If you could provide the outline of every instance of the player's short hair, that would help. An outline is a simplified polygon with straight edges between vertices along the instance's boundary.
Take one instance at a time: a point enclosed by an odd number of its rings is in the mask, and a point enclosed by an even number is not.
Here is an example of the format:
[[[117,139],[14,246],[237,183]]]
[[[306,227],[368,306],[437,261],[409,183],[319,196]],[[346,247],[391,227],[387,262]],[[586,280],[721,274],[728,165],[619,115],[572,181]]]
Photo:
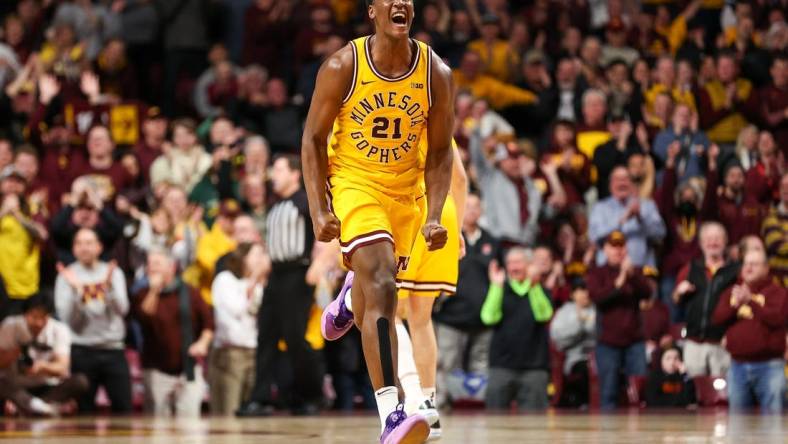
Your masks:
[[[374,0],[364,0],[365,5],[367,6],[371,6],[374,2]]]

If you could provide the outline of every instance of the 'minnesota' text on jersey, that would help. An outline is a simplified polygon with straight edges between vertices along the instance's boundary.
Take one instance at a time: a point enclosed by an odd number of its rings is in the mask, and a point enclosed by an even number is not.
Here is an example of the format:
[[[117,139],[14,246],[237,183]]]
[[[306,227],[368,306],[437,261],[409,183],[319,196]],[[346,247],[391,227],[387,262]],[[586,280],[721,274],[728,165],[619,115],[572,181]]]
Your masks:
[[[370,37],[362,37],[351,42],[355,64],[353,80],[335,121],[329,147],[329,176],[331,181],[342,180],[372,187],[387,193],[408,194],[416,191],[421,172],[419,165],[419,145],[422,137],[426,137],[427,123],[431,99],[431,50],[426,44],[413,40],[414,56],[409,70],[398,78],[388,78],[375,69],[371,54]]]

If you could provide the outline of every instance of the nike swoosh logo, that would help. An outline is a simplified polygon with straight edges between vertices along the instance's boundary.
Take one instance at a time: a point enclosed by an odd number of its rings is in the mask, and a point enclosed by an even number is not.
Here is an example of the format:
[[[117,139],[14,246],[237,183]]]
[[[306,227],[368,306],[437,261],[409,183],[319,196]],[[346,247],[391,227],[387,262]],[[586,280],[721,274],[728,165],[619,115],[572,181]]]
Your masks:
[[[361,84],[362,85],[367,85],[375,82],[374,80],[370,81],[363,81],[362,79]]]

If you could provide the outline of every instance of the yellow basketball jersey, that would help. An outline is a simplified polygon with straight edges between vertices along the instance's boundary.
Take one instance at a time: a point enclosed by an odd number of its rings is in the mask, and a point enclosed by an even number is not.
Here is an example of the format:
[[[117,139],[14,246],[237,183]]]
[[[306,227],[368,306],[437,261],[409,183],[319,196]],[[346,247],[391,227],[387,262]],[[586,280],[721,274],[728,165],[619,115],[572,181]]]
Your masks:
[[[416,195],[423,170],[420,166],[420,142],[426,138],[427,123],[431,100],[431,49],[425,44],[415,40],[415,53],[410,70],[399,78],[388,78],[377,71],[371,58],[370,36],[354,40],[350,43],[354,55],[355,67],[353,80],[335,121],[328,148],[329,162],[328,174],[331,181],[341,180],[361,186],[371,187],[387,194]]]

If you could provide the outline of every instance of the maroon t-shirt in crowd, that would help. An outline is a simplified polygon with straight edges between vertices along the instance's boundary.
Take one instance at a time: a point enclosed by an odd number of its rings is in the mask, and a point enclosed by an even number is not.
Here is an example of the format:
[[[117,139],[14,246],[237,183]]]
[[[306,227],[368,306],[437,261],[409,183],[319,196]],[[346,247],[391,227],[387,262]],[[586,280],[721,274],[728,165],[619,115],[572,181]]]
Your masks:
[[[778,88],[772,84],[765,87],[760,91],[761,113],[763,121],[767,121],[766,114],[773,114],[779,112],[783,112],[788,106],[788,87],[784,88]],[[771,131],[775,139],[777,147],[782,150],[783,154],[788,158],[788,118],[783,118],[775,125],[767,125],[767,129]]]
[[[633,270],[620,289],[615,288],[615,282],[621,269],[607,264],[600,267],[591,268],[586,279],[590,297],[596,305],[599,329],[598,343],[614,347],[627,347],[644,340],[643,327],[641,322],[639,302],[643,299],[650,298],[652,290],[647,278],[643,276],[642,271],[638,269]]]
[[[107,198],[112,198],[119,192],[133,185],[132,178],[120,164],[115,162],[108,168],[96,168],[91,166],[89,162],[85,162],[81,167],[77,168],[73,176],[74,180],[81,177],[87,177],[94,181],[102,191]]]
[[[133,151],[138,160],[142,175],[144,178],[146,183],[149,183],[150,179],[150,169],[153,162],[163,153],[160,149],[151,147],[141,138],[135,147]]]
[[[712,317],[712,322],[718,325],[729,325],[726,334],[726,348],[731,354],[734,360],[742,362],[757,362],[783,358],[786,348],[786,313],[788,313],[788,299],[785,288],[773,282],[770,276],[750,286],[750,291],[753,295],[749,302],[739,307],[733,306],[731,298],[733,287],[726,290],[721,296]]]
[[[173,375],[180,375],[183,371],[181,322],[180,317],[179,292],[177,287],[170,291],[163,291],[159,296],[159,300],[156,312],[152,315],[145,314],[140,306],[147,294],[148,289],[143,289],[135,295],[132,304],[132,312],[141,325],[144,341],[143,352],[141,357],[143,369],[155,369]],[[192,324],[192,338],[195,342],[200,336],[203,330],[214,330],[213,312],[200,296],[198,291],[190,289],[190,293]]]
[[[768,206],[753,199],[746,193],[741,200],[731,199],[724,194],[718,195],[717,192],[719,180],[718,172],[710,170],[707,174],[707,183],[701,215],[704,220],[717,220],[725,226],[729,239],[729,245],[735,245],[744,237],[748,235],[760,235],[762,223],[767,214]]]

